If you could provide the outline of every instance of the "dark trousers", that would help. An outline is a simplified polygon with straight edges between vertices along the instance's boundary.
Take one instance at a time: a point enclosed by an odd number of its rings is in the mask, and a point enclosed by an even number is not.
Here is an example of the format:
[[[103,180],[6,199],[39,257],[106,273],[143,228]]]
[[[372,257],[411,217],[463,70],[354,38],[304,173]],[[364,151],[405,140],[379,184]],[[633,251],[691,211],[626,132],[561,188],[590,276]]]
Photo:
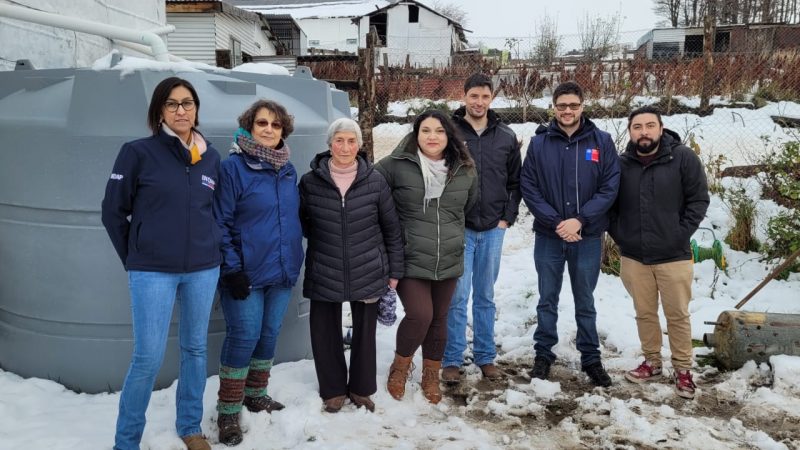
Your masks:
[[[350,392],[362,396],[368,396],[377,392],[376,375],[376,339],[377,303],[350,302],[353,323],[349,375],[344,353],[342,330],[342,304],[337,302],[312,301],[310,308],[310,334],[316,374],[322,399],[329,399],[337,396],[346,395]]]
[[[424,359],[441,361],[447,339],[447,320],[450,303],[458,280],[457,278],[436,281],[410,278],[404,278],[398,283],[397,291],[405,311],[405,316],[399,325],[396,340],[396,352],[401,356],[407,357],[413,355],[421,345]]]

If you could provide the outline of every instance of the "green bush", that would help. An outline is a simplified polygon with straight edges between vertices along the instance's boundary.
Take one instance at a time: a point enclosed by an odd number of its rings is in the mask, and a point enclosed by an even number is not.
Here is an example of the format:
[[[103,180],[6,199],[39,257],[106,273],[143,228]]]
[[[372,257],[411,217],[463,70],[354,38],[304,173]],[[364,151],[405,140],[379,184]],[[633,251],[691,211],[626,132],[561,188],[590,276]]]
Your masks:
[[[757,251],[759,248],[759,243],[754,235],[756,219],[756,202],[748,196],[743,188],[729,189],[722,194],[722,199],[730,211],[731,216],[734,220],[734,225],[724,239],[731,249],[739,251]]]
[[[437,110],[441,111],[450,116],[453,112],[448,105],[447,101],[441,101],[425,100],[421,105],[417,106],[413,106],[409,107],[408,112],[408,116],[416,116],[428,110]]]

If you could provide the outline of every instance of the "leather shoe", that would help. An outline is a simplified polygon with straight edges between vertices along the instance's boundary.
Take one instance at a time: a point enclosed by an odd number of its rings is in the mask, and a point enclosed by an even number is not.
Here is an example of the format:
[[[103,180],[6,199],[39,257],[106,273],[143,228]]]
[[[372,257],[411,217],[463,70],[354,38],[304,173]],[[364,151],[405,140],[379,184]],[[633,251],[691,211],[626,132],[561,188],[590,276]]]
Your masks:
[[[375,406],[374,402],[370,398],[369,396],[361,396],[350,392],[349,396],[352,402],[358,407],[362,407],[366,408],[369,412],[374,412]]]
[[[449,366],[442,369],[441,375],[441,379],[445,384],[450,385],[455,385],[461,383],[461,375],[458,367],[454,366]]]
[[[335,413],[341,410],[345,402],[346,396],[342,395],[323,400],[324,401],[324,411],[331,413]]]
[[[488,379],[492,381],[496,381],[502,379],[504,374],[500,371],[494,364],[491,363],[480,366],[483,377]]]

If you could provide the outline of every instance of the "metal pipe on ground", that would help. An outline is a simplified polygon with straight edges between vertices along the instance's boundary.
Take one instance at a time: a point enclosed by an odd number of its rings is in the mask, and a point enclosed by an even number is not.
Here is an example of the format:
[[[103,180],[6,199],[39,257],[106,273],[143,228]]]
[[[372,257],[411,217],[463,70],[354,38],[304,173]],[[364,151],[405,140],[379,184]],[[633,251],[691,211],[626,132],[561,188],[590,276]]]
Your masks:
[[[714,333],[705,333],[703,339],[706,346],[714,349],[716,358],[723,367],[730,370],[741,368],[747,361],[752,360],[758,363],[768,362],[770,356],[782,354],[800,356],[800,314],[786,314],[734,311],[723,311],[715,322],[706,322],[706,324],[715,325]]]

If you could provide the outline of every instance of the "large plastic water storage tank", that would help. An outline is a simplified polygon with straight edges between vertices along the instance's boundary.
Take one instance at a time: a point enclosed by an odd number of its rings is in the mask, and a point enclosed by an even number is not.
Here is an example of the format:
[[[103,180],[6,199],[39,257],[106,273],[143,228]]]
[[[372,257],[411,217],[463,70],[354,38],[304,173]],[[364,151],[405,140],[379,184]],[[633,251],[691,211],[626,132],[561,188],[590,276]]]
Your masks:
[[[332,90],[327,83],[312,79],[305,69],[292,76],[206,72],[137,71],[123,76],[119,70],[55,69],[0,72],[0,368],[25,377],[33,376],[55,380],[72,389],[91,393],[120,389],[133,350],[127,277],[100,222],[100,205],[106,181],[118,151],[124,142],[148,135],[146,113],[153,88],[164,78],[178,75],[191,81],[201,99],[200,130],[226,158],[238,115],[258,97],[280,101],[295,118],[295,131],[288,140],[298,173],[305,173],[314,154],[325,149],[327,124],[349,112],[346,94]],[[296,288],[284,322],[276,355],[277,362],[311,357],[306,302]],[[209,327],[208,374],[216,374],[225,326],[220,307],[216,302]],[[166,387],[178,376],[177,324],[173,322],[165,361],[156,386]]]

